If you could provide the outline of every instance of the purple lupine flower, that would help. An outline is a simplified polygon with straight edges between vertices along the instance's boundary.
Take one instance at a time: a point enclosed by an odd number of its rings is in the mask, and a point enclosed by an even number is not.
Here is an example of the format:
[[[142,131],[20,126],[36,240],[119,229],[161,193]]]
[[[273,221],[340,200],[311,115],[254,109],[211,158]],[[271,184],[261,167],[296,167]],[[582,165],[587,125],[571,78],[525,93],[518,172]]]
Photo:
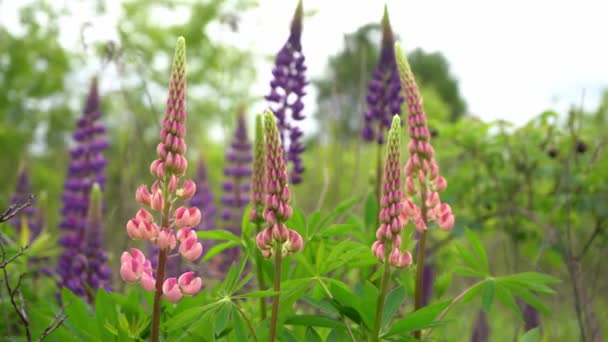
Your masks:
[[[33,202],[32,205],[25,207],[10,220],[11,223],[19,233],[20,232],[24,218],[28,226],[30,233],[29,240],[32,241],[41,233],[43,223],[36,208],[35,207]],[[15,192],[11,197],[10,202],[12,204],[22,203],[28,199],[32,193],[32,190],[28,171],[25,165],[21,165],[18,173],[18,177]],[[35,203],[35,198],[33,200]]]
[[[388,148],[384,171],[384,178],[382,190],[382,197],[380,201],[381,209],[379,215],[380,225],[376,232],[376,240],[372,246],[372,253],[383,263],[388,261],[391,266],[398,267],[408,267],[412,262],[412,257],[410,252],[406,250],[401,253],[401,232],[406,222],[402,217],[403,207],[402,199],[403,197],[401,189],[402,183],[400,156],[400,129],[401,125],[399,115],[394,115],[389,133]]]
[[[368,94],[366,98],[367,104],[367,110],[364,115],[364,121],[361,135],[364,140],[370,142],[375,140],[379,144],[385,143],[385,132],[390,126],[393,115],[401,115],[401,106],[404,100],[401,91],[401,85],[395,58],[394,45],[394,38],[388,15],[388,11],[386,6],[382,22],[383,29],[382,44],[379,59],[371,81],[368,86],[369,90]]]
[[[201,224],[196,228],[199,230],[211,230],[215,228],[215,220],[216,208],[214,204],[214,197],[209,184],[206,164],[203,159],[199,159],[197,168],[197,172],[195,181],[196,185],[196,191],[194,196],[190,200],[188,205],[196,207],[201,211],[202,217]]]
[[[471,336],[471,342],[487,342],[489,339],[490,330],[486,315],[483,310],[479,310],[479,312],[474,324],[473,328],[473,332]]]
[[[265,193],[265,206],[263,217],[267,224],[266,228],[256,235],[256,244],[265,258],[270,258],[276,251],[280,251],[283,257],[302,250],[304,242],[301,236],[294,230],[288,228],[285,224],[293,214],[293,210],[290,204],[291,196],[289,188],[286,163],[275,118],[272,112],[267,111],[264,116],[265,151],[264,151],[266,180]]]
[[[222,186],[223,190],[221,201],[223,208],[221,216],[224,223],[225,229],[238,236],[241,234],[241,222],[244,211],[249,202],[250,178],[252,173],[251,164],[253,158],[251,152],[251,144],[248,137],[244,111],[239,111],[237,118],[237,125],[229,148],[225,156],[226,166],[224,169],[225,180]],[[239,250],[236,246],[226,250],[211,262],[213,263],[219,272],[223,272],[233,262],[237,259]]]
[[[299,184],[302,180],[301,174],[305,171],[300,154],[305,150],[301,140],[303,133],[295,123],[305,118],[302,112],[304,105],[302,100],[305,94],[304,88],[308,83],[305,75],[306,67],[301,42],[303,9],[301,0],[299,2],[291,24],[290,36],[276,56],[275,65],[272,71],[273,79],[270,83],[271,91],[265,98],[270,104],[270,109],[274,112],[287,162],[292,164],[290,171],[290,183]]]
[[[422,274],[423,279],[422,296],[422,307],[427,306],[431,301],[435,279],[435,272],[434,268],[435,268],[433,263],[426,263],[426,264],[423,270],[423,276]]]
[[[91,185],[97,182],[102,190],[106,180],[104,173],[106,162],[102,152],[109,146],[104,137],[105,127],[99,120],[102,114],[100,110],[100,102],[98,94],[97,79],[93,78],[84,108],[82,117],[78,120],[77,128],[73,136],[75,144],[70,151],[71,160],[69,165],[62,198],[63,206],[61,213],[63,217],[59,226],[63,230],[60,242],[64,249],[62,254],[59,258],[57,272],[61,278],[61,286],[66,286],[76,294],[82,296],[86,295],[83,279],[83,273],[86,269],[87,260],[81,252],[84,240]]]
[[[111,290],[111,270],[107,263],[108,259],[107,253],[103,248],[104,241],[103,234],[102,198],[100,188],[98,184],[94,183],[91,191],[90,204],[86,223],[86,227],[82,249],[82,253],[87,261],[86,271],[83,279],[87,289],[87,298],[91,303],[97,289],[102,288],[107,290]]]
[[[517,298],[518,307],[519,306],[523,316],[525,325],[524,327],[524,331],[528,331],[537,327],[540,326],[540,316],[538,311],[533,307],[519,298]]]

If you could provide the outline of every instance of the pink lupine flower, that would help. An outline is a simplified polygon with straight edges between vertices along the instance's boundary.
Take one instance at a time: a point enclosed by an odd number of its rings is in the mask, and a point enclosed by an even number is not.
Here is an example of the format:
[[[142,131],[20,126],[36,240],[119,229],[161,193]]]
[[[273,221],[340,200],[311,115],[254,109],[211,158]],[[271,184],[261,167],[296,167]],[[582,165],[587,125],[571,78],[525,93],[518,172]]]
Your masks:
[[[132,238],[148,240],[158,253],[148,261],[139,249],[132,248],[131,253],[124,252],[121,258],[121,277],[128,283],[138,282],[146,290],[155,292],[151,336],[151,341],[158,341],[159,334],[160,300],[163,295],[171,302],[177,303],[183,296],[196,294],[202,286],[202,280],[191,272],[182,275],[179,280],[174,277],[165,277],[168,272],[176,271],[167,262],[170,252],[179,245],[180,254],[186,259],[191,261],[197,259],[202,253],[202,246],[196,234],[190,227],[198,225],[201,219],[201,214],[198,208],[180,207],[174,211],[174,204],[178,199],[186,200],[192,197],[196,191],[196,184],[190,180],[184,180],[180,189],[181,179],[185,173],[188,163],[185,157],[186,145],[184,140],[186,133],[185,123],[186,119],[185,102],[186,90],[185,67],[185,42],[183,38],[178,38],[171,74],[169,96],[160,134],[160,142],[156,149],[158,158],[150,164],[150,173],[156,177],[149,190],[145,184],[138,187],[135,196],[137,202],[160,214],[159,222],[155,222],[154,215],[143,208],[138,211],[135,217],[129,220],[126,225],[127,234]]]
[[[402,254],[400,251],[402,241],[400,236],[403,228],[407,222],[407,218],[403,213],[410,209],[408,203],[403,202],[403,195],[400,189],[402,184],[402,179],[400,169],[400,119],[398,115],[394,115],[391,127],[388,133],[388,142],[387,146],[388,150],[385,165],[384,176],[384,180],[382,188],[382,196],[380,200],[381,209],[379,215],[380,225],[376,232],[377,241],[372,246],[372,253],[382,262],[388,261],[391,266],[398,267],[408,267],[411,263],[411,254],[405,250]]]
[[[202,286],[202,279],[199,277],[194,277],[195,273],[193,272],[186,272],[181,275],[178,279],[178,284],[180,289],[183,294],[188,295],[192,295],[197,294],[200,290]]]
[[[269,226],[257,234],[256,243],[265,258],[272,256],[275,244],[280,244],[281,255],[285,256],[300,251],[303,247],[303,240],[299,234],[293,230],[286,227],[284,223],[292,216],[293,211],[289,203],[291,195],[288,186],[288,179],[285,162],[275,118],[271,111],[267,111],[264,116],[265,140],[266,182],[265,208],[262,216]]]
[[[166,279],[162,286],[162,290],[165,297],[168,300],[173,303],[177,303],[182,299],[183,295],[178,284],[178,280],[174,277]]]
[[[198,239],[195,235],[189,237],[180,244],[179,251],[182,256],[189,261],[193,261],[197,259],[202,253],[202,244],[198,240]]]
[[[191,199],[196,192],[196,185],[194,181],[190,180],[186,180],[184,183],[182,188],[178,189],[176,193],[178,197],[182,199],[187,200]]]
[[[195,207],[185,208],[187,207],[179,207],[175,212],[175,225],[180,228],[185,227],[190,227],[195,226],[199,224],[201,220],[201,214],[199,209]]]
[[[141,204],[143,205],[150,206],[151,201],[152,199],[152,195],[148,190],[147,186],[143,185],[141,185],[136,191],[136,201]]]
[[[405,166],[406,179],[405,188],[407,194],[418,199],[421,207],[419,207],[409,200],[404,198],[403,202],[410,201],[406,204],[407,210],[403,215],[413,221],[418,231],[422,232],[426,230],[430,222],[435,222],[442,230],[450,230],[453,226],[455,221],[450,206],[441,202],[440,193],[447,188],[447,182],[445,178],[440,176],[440,170],[434,158],[434,150],[430,142],[431,138],[427,125],[427,120],[423,106],[423,100],[413,74],[407,61],[398,44],[395,45],[398,68],[403,90],[406,98],[408,117],[408,133],[411,139],[408,148],[410,156]],[[412,204],[417,208],[411,208]],[[423,218],[422,213],[426,214]]]
[[[161,249],[168,249],[169,251],[173,250],[176,246],[177,243],[173,229],[164,229],[159,233],[156,245]]]

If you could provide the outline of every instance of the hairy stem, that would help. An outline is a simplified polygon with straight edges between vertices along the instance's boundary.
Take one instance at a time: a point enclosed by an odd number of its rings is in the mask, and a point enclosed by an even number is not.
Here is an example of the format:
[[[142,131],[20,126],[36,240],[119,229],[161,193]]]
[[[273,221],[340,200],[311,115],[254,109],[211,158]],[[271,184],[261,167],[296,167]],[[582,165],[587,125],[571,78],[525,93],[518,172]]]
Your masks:
[[[419,310],[422,306],[423,302],[423,281],[425,252],[426,236],[426,230],[420,234],[418,245],[418,252],[416,264],[417,264],[416,276],[415,287],[415,311]],[[420,339],[421,334],[420,329],[414,332],[415,338]]]
[[[258,342],[258,340],[255,330],[251,321],[246,315],[244,311],[237,305],[235,303],[235,306],[237,310],[240,314],[243,319],[246,323],[251,334],[253,338],[254,342]]]
[[[256,269],[256,277],[258,282],[258,286],[260,291],[265,290],[266,286],[262,266],[263,259],[260,253],[256,251],[255,255]],[[261,318],[263,321],[266,317],[266,300],[263,296],[260,299],[260,308]],[[260,223],[256,224],[257,230],[258,235],[262,229]]]
[[[153,310],[151,338],[151,342],[159,342],[160,319],[162,288],[165,276],[167,257],[167,249],[159,249],[157,268]],[[169,197],[167,182],[165,182],[163,191],[164,201],[164,205],[161,217],[162,226],[161,229],[169,229],[169,216],[171,207],[171,203]]]
[[[381,327],[383,310],[384,310],[385,298],[387,294],[388,284],[390,275],[390,271],[389,258],[390,249],[386,249],[385,253],[384,264],[384,269],[383,276],[381,282],[381,290],[378,299],[377,307],[376,312],[376,317],[374,329],[372,336],[372,341],[375,342],[380,341],[380,331]]]
[[[282,254],[281,247],[280,243],[276,242],[275,243],[274,249],[273,253],[275,258],[274,283],[274,291],[278,293],[273,297],[272,310],[271,320],[270,325],[270,334],[269,341],[274,342],[276,337],[277,323],[278,319],[279,303],[280,294],[281,276],[281,272]]]

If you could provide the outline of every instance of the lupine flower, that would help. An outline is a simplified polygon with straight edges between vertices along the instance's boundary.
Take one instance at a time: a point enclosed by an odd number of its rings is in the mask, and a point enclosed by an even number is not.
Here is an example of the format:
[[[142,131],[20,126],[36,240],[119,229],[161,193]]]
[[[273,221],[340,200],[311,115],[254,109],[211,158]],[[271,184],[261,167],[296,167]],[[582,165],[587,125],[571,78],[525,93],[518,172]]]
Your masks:
[[[89,200],[92,183],[98,183],[102,190],[106,180],[104,173],[106,162],[102,152],[109,146],[104,138],[105,126],[99,121],[101,117],[100,102],[98,94],[97,80],[95,77],[91,83],[89,94],[85,104],[82,117],[78,121],[76,130],[73,136],[76,143],[70,150],[71,160],[68,169],[64,192],[62,196],[63,206],[61,213],[63,217],[59,226],[63,230],[60,242],[64,249],[62,254],[59,258],[57,272],[61,278],[61,286],[66,286],[76,294],[82,296],[86,295],[83,282],[84,277],[83,273],[86,269],[87,261],[82,251],[86,227],[87,214],[89,207]]]
[[[156,179],[149,190],[145,185],[139,186],[135,195],[136,201],[155,212],[160,212],[159,224],[155,223],[154,215],[143,208],[139,210],[134,218],[128,221],[126,226],[128,235],[134,239],[148,240],[158,251],[158,258],[154,263],[146,258],[142,252],[133,248],[130,253],[124,252],[121,258],[121,277],[126,282],[139,282],[146,291],[161,291],[168,301],[177,302],[185,295],[195,295],[200,289],[202,281],[191,272],[183,273],[180,279],[185,276],[182,287],[176,278],[165,278],[166,268],[172,265],[166,262],[168,256],[177,248],[182,257],[188,260],[196,260],[202,253],[202,246],[192,228],[201,222],[201,211],[195,207],[179,207],[173,211],[173,204],[177,199],[188,200],[196,193],[196,184],[188,179],[179,187],[180,178],[185,174],[188,163],[185,157],[186,145],[184,140],[186,133],[185,123],[186,119],[185,99],[186,95],[185,52],[185,40],[181,36],[177,42],[171,74],[169,95],[160,135],[161,140],[156,150],[159,157],[150,164],[150,172]],[[153,330],[157,332],[158,327],[153,326]]]
[[[36,208],[33,204],[24,208],[13,217],[10,221],[17,231],[20,232],[24,222],[24,219],[29,231],[29,240],[32,241],[41,233],[43,223]],[[21,203],[27,200],[32,193],[32,190],[29,175],[26,167],[22,164],[19,169],[17,183],[15,192],[10,199],[10,203],[13,204]]]
[[[86,277],[83,281],[86,287],[91,290],[87,293],[87,298],[92,302],[93,296],[97,289],[102,288],[109,290],[111,289],[111,270],[108,265],[108,257],[106,252],[103,248],[104,239],[103,238],[103,225],[101,191],[98,184],[94,183],[92,187],[90,203],[82,252],[87,262],[86,272],[85,273]]]
[[[392,116],[401,114],[401,106],[404,100],[401,91],[401,86],[395,58],[394,45],[394,38],[389,19],[387,8],[385,6],[384,15],[382,21],[383,30],[382,39],[382,44],[378,63],[368,87],[369,92],[366,98],[367,104],[367,110],[364,115],[363,127],[361,131],[362,138],[366,141],[377,141],[378,145],[385,143],[385,131],[390,128]]]
[[[480,310],[474,324],[473,328],[473,332],[471,338],[471,342],[487,342],[489,339],[489,332],[490,334],[489,326],[485,312],[482,310]]]
[[[214,204],[213,195],[209,184],[206,165],[203,159],[199,159],[198,164],[195,182],[196,184],[196,191],[193,197],[188,202],[190,206],[197,207],[201,212],[203,218],[201,223],[197,228],[201,230],[210,230],[215,228],[215,223],[214,219],[216,212],[216,208]]]
[[[528,331],[537,327],[540,326],[540,316],[538,311],[533,307],[519,298],[517,298],[518,307],[519,306],[523,316],[525,325],[524,327],[524,331]]]
[[[388,259],[389,264],[395,267],[406,267],[410,265],[412,261],[411,253],[408,251],[401,252],[401,232],[406,222],[401,215],[403,203],[402,202],[402,193],[401,189],[402,181],[400,166],[400,119],[398,115],[394,115],[388,138],[388,149],[384,171],[384,178],[381,201],[381,208],[379,216],[380,226],[376,232],[377,241],[373,244],[372,249],[373,254],[383,263]]]
[[[265,208],[263,214],[264,219],[268,226],[256,236],[256,242],[262,253],[265,258],[269,258],[273,255],[275,246],[279,244],[282,256],[286,256],[299,251],[303,248],[303,239],[296,231],[286,227],[285,222],[292,216],[293,212],[290,202],[291,196],[288,184],[288,179],[284,155],[274,115],[271,111],[267,111],[264,116],[265,156],[266,188],[265,203]]]
[[[290,171],[290,183],[299,184],[302,179],[301,174],[305,171],[300,154],[304,151],[304,147],[300,141],[303,133],[295,122],[302,121],[305,117],[302,112],[304,105],[302,100],[305,94],[304,88],[308,83],[305,75],[306,67],[301,42],[303,9],[301,0],[295,12],[291,25],[290,36],[277,55],[272,73],[274,78],[270,83],[271,91],[265,98],[270,103],[270,107],[276,118],[283,148],[286,154],[285,159],[292,164]]]
[[[411,139],[408,148],[410,156],[405,166],[405,188],[407,195],[417,197],[420,201],[420,207],[408,198],[404,199],[403,218],[412,220],[418,232],[425,232],[428,224],[433,221],[443,230],[451,230],[455,220],[449,204],[441,202],[439,194],[447,188],[447,181],[439,173],[439,168],[434,158],[434,150],[430,143],[431,139],[419,89],[406,58],[397,42],[395,46],[397,63],[402,85],[406,98],[408,113],[408,133]]]
[[[250,180],[252,172],[251,167],[252,158],[251,149],[251,144],[248,138],[247,129],[244,112],[240,111],[237,118],[237,124],[232,141],[225,157],[227,166],[225,167],[224,172],[226,179],[223,185],[223,194],[221,201],[224,207],[222,214],[222,218],[225,224],[225,229],[240,237],[241,232],[241,222],[245,207],[249,202]],[[239,248],[235,247],[226,250],[213,261],[216,267],[219,272],[224,272],[229,265],[238,258]]]
[[[263,132],[262,115],[256,115],[255,128],[254,151],[253,173],[251,183],[251,203],[252,203],[249,216],[251,222],[261,225],[264,220],[263,216],[264,202],[264,165],[264,137]]]

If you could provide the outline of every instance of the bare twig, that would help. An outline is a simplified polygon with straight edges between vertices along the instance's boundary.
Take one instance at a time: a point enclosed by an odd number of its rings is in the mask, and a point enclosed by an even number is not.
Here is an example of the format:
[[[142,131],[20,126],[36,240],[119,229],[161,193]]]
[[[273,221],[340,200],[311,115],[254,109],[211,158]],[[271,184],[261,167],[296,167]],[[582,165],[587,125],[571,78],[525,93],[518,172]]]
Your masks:
[[[1,268],[3,273],[5,285],[11,303],[15,311],[22,323],[25,329],[26,337],[28,342],[31,342],[32,338],[28,319],[24,308],[23,301],[20,306],[15,299],[15,294],[20,293],[19,288],[23,275],[20,275],[17,284],[14,289],[11,285],[8,273],[6,269],[6,252],[2,243],[0,243],[0,248],[2,256],[3,263],[5,263],[5,266]]]
[[[62,325],[65,320],[67,319],[67,315],[65,313],[65,306],[62,306],[53,319],[45,329],[36,341],[38,342],[42,341]],[[68,304],[66,306],[70,304],[68,302]]]
[[[33,203],[34,195],[30,195],[27,199],[21,202],[10,205],[4,212],[0,214],[0,223],[5,222],[9,220],[19,213],[20,211],[29,206]]]
[[[603,221],[602,219],[598,219],[597,221],[596,219],[596,224],[594,230],[591,235],[587,240],[581,252],[576,256],[575,255],[575,259],[579,260],[582,259],[595,239],[602,230],[603,226]]]

